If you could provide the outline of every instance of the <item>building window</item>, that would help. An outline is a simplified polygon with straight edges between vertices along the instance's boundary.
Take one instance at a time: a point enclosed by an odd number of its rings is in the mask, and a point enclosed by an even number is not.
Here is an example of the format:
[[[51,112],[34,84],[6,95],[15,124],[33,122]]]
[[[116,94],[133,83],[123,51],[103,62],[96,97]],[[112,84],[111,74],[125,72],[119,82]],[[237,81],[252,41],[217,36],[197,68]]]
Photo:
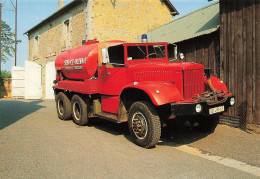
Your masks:
[[[38,55],[39,51],[39,36],[35,36],[33,40],[33,48],[32,49],[33,59],[36,60],[39,58],[39,53]]]
[[[70,48],[70,40],[71,24],[69,19],[65,21],[64,21],[63,25],[62,40],[62,50],[65,49]]]

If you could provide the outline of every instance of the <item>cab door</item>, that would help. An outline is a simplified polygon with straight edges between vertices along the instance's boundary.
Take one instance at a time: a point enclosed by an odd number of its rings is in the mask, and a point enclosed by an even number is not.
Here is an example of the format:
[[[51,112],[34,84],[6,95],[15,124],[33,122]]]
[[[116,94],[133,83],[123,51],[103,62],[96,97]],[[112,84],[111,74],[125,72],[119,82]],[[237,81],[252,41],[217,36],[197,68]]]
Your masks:
[[[99,70],[99,85],[100,93],[106,95],[119,95],[126,83],[126,70],[124,60],[125,59],[124,52],[124,46],[122,44],[118,45],[109,47],[106,49],[102,49],[102,53],[103,63],[102,67]]]
[[[120,96],[119,96],[122,90],[126,83],[126,69],[123,67],[115,67],[110,64],[102,65],[102,66],[100,70],[99,77],[100,78],[99,83],[101,97],[102,111],[115,114],[118,114],[119,104],[120,100]]]
[[[118,95],[121,93],[122,89],[126,84],[126,69],[124,66],[120,66],[111,64],[105,64],[107,65],[102,65],[102,66],[99,71],[99,83],[100,93],[106,95]]]

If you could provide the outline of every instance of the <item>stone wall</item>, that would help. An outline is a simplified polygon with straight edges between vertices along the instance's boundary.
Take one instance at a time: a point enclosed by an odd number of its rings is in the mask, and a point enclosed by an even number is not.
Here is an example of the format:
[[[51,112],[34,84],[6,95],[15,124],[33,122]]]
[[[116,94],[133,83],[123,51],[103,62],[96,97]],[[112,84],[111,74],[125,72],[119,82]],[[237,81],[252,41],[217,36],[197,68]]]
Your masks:
[[[93,20],[92,24],[93,28],[92,36],[100,41],[115,40],[122,40],[130,42],[135,42],[140,41],[141,35],[154,28],[162,25],[171,21],[172,21],[172,16],[171,16],[167,6],[159,0],[121,0],[113,1],[95,0],[93,3],[92,14],[93,12]]]

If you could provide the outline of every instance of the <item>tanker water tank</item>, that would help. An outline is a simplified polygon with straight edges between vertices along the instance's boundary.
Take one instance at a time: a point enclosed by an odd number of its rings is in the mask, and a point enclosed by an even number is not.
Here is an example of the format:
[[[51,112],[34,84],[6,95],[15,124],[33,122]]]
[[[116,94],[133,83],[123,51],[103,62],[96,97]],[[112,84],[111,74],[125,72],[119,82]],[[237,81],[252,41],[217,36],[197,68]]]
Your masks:
[[[67,50],[63,52],[56,58],[55,63],[55,67],[57,71],[62,71],[63,74],[66,78],[74,80],[81,80],[88,79],[92,77],[93,77],[96,72],[97,68],[98,54],[98,45],[96,44],[92,44],[90,45],[86,45],[72,49]]]

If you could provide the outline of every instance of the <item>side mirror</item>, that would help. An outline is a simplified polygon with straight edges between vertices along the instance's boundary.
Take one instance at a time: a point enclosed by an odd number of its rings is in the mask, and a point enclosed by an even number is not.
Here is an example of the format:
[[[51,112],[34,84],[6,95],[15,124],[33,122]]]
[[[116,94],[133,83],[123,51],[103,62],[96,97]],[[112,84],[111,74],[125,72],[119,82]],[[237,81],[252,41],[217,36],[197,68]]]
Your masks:
[[[168,57],[170,61],[174,61],[178,59],[178,54],[177,45],[175,44],[170,44],[169,42],[168,47]]]
[[[109,59],[108,50],[106,48],[102,48],[104,49],[101,49],[102,59],[102,63],[107,64],[105,63],[109,63]]]
[[[174,58],[177,59],[178,58],[178,54],[177,45],[175,45],[174,52]]]

